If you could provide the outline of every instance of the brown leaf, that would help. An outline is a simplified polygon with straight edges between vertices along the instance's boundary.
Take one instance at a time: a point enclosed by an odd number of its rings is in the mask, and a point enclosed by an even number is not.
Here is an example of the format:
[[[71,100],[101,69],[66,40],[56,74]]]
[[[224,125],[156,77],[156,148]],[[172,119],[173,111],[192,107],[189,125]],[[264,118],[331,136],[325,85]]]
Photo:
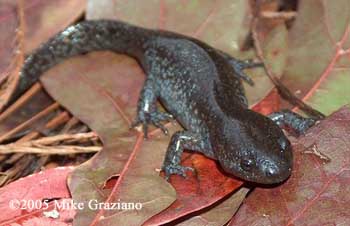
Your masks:
[[[208,210],[205,213],[194,216],[176,225],[181,226],[209,226],[224,225],[227,223],[237,210],[245,198],[249,190],[250,189],[242,187],[237,191],[233,193],[230,197],[224,200]]]
[[[81,16],[85,8],[85,1],[83,0],[70,1],[60,0],[53,0],[49,1],[41,0],[37,0],[35,1],[24,1],[25,32],[24,36],[25,38],[24,42],[25,46],[25,53],[28,53],[32,51],[36,48],[43,42],[49,39],[55,34],[65,28],[80,16]]]
[[[259,34],[259,40],[261,44],[264,57],[264,64],[269,67],[271,71],[275,77],[280,78],[283,73],[287,63],[288,45],[288,39],[287,41],[288,32],[285,24],[281,23],[275,24],[266,31],[265,23],[259,21],[258,28],[256,32]],[[261,101],[273,92],[274,85],[266,74],[263,68],[258,68],[253,71],[246,70],[249,75],[252,74],[254,79],[255,85],[253,86],[248,86],[246,83],[245,86],[247,93],[248,99],[252,105],[260,104]],[[278,99],[276,99],[276,102],[270,106],[278,107]]]
[[[315,108],[326,114],[330,113],[337,109],[341,106],[350,102],[350,92],[348,86],[350,82],[349,70],[350,64],[350,50],[349,46],[350,40],[350,2],[346,0],[339,0],[336,4],[332,1],[312,0],[300,0],[296,20],[289,34],[289,46],[288,63],[282,81],[294,92],[301,98]]]

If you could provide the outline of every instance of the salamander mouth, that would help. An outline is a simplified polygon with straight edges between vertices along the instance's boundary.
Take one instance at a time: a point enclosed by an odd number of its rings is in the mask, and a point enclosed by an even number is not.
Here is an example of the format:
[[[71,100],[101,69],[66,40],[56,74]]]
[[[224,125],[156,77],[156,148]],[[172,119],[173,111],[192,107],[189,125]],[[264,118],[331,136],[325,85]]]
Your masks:
[[[265,185],[272,185],[276,184],[277,185],[285,181],[289,178],[291,174],[290,173],[286,173],[286,174],[278,176],[272,177],[268,177],[260,175],[259,176],[254,174],[250,176],[247,177],[246,175],[241,177],[240,178],[245,181],[256,184]],[[291,173],[291,170],[290,171]]]
[[[228,163],[224,161],[220,161],[221,165],[226,172],[241,180],[252,183],[256,184],[267,185],[279,184],[285,181],[290,177],[292,170],[292,163],[289,158],[283,159],[275,159],[265,158],[257,161],[253,168],[247,169],[243,169],[240,163],[234,162],[236,163],[230,162]]]
[[[248,182],[267,185],[272,184],[279,184],[285,181],[291,176],[292,168],[289,164],[283,163],[278,165],[270,161],[264,160],[265,161],[260,163],[258,168],[249,172],[250,171],[242,171],[241,175],[237,176],[240,178]]]

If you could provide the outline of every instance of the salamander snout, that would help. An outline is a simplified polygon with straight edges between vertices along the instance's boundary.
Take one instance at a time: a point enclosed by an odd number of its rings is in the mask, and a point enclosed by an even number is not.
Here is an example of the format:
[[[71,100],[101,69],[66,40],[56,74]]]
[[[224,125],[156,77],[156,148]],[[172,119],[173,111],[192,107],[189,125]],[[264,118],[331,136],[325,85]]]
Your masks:
[[[278,183],[282,182],[288,178],[291,174],[291,164],[277,161],[265,160],[261,162],[260,167],[261,172],[265,173],[266,179],[269,183]]]
[[[278,175],[279,173],[279,169],[276,165],[269,163],[271,162],[267,162],[261,166],[263,172],[264,172],[267,177],[273,177]]]

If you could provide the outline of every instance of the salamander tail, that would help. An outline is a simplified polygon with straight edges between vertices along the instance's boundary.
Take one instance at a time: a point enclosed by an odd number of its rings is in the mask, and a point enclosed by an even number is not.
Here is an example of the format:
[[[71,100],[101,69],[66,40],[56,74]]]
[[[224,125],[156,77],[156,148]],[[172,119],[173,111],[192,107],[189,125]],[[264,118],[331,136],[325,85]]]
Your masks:
[[[108,20],[94,20],[90,21],[86,21],[70,26],[50,39],[50,40],[43,44],[31,54],[27,57],[20,73],[19,83],[9,101],[7,105],[12,103],[21,95],[34,84],[45,71],[69,57],[99,50],[108,50],[133,56],[137,56],[142,48],[142,44],[147,40],[144,39],[148,38],[149,30],[144,29],[121,22]]]

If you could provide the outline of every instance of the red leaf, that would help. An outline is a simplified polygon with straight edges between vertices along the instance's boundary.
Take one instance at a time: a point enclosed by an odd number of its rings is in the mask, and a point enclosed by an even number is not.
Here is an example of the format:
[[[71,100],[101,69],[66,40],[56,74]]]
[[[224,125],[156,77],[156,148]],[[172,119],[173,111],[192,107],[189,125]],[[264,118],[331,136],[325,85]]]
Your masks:
[[[26,221],[31,221],[32,217],[37,219],[34,221],[47,222],[48,219],[45,220],[44,213],[53,209],[53,205],[49,204],[48,208],[43,204],[42,200],[56,198],[70,198],[70,193],[67,188],[66,180],[68,175],[72,170],[72,167],[61,167],[59,168],[49,169],[18,180],[4,187],[0,188],[0,225],[7,225],[11,223],[18,223]],[[62,209],[61,212],[67,212],[63,214],[57,222],[63,222],[63,220],[67,220],[67,214],[73,210],[66,210]],[[36,206],[32,208],[33,201]]]
[[[215,161],[207,159],[203,155],[195,154],[184,154],[182,164],[185,166],[190,166],[196,168],[196,175],[191,174],[185,179],[178,176],[171,177],[171,182],[177,193],[177,198],[175,202],[165,210],[145,222],[144,225],[159,225],[167,223],[175,219],[206,207],[221,199],[234,190],[242,185],[242,182],[233,179],[222,174]]]
[[[267,115],[277,111],[280,109],[280,97],[277,90],[275,89],[273,89],[270,93],[257,104],[252,107],[252,110],[256,111],[262,114]]]
[[[348,206],[350,199],[348,193],[350,161],[350,112],[349,107],[344,107],[321,122],[309,130],[306,135],[301,137],[293,143],[295,156],[294,163],[294,169],[291,178],[285,183],[277,188],[271,189],[256,188],[254,192],[248,197],[232,221],[230,225],[283,225],[287,226],[310,225],[350,225],[350,212]]]

